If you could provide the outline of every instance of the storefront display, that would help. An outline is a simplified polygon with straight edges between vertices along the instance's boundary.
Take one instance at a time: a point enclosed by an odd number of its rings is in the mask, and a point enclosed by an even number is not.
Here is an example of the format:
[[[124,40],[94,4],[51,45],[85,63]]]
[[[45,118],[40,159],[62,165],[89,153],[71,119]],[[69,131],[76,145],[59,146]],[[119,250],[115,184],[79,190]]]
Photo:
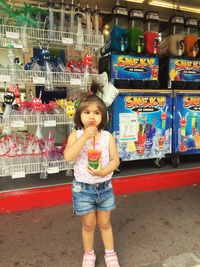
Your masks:
[[[100,83],[103,89],[103,93],[99,95],[108,107],[109,129],[115,137],[121,161],[126,162],[152,159],[157,167],[162,167],[163,158],[172,157],[172,163],[177,168],[180,155],[199,154],[200,146],[199,130],[200,76],[199,39],[197,19],[186,15],[173,15],[168,23],[161,21],[162,14],[151,10],[151,6],[143,12],[143,7],[138,3],[130,2],[130,6],[124,5],[122,1],[117,0],[115,7],[107,3],[108,9],[101,8],[106,3],[101,2],[99,7],[91,1],[76,4],[74,0],[57,2],[49,1],[40,7],[26,3],[21,6],[21,16],[16,0],[16,6],[12,6],[10,2],[4,0],[0,0],[3,15],[0,19],[0,178],[27,178],[27,174],[35,174],[43,180],[38,179],[42,184],[49,175],[63,171],[72,173],[73,165],[65,162],[63,156],[63,151],[67,141],[67,137],[73,128],[73,117],[80,98],[87,93],[93,79]],[[98,167],[101,153],[94,145],[88,153],[88,161],[90,166]]]
[[[172,127],[172,91],[157,92],[148,90],[148,92],[140,92],[136,90],[129,90],[118,95],[112,107],[112,121],[110,127],[117,141],[118,148],[120,157],[122,161],[138,160],[145,159],[160,159],[171,153]]]
[[[88,5],[83,11],[79,5],[75,6],[72,1],[70,12],[66,14],[66,6],[63,2],[60,7],[60,13],[59,22],[55,8],[56,6],[54,2],[49,3],[48,8],[44,12],[40,13],[40,9],[31,5],[25,6],[27,9],[26,18],[23,27],[21,27],[21,21],[15,16],[10,16],[15,13],[6,13],[10,18],[0,20],[0,32],[1,38],[0,43],[3,56],[0,60],[0,81],[1,93],[0,142],[1,149],[0,156],[0,177],[10,176],[13,178],[20,178],[24,177],[28,174],[33,174],[38,173],[42,179],[46,179],[48,174],[57,173],[64,170],[72,170],[74,164],[68,164],[64,161],[63,154],[63,147],[61,143],[66,137],[66,129],[60,142],[52,133],[62,125],[70,132],[73,126],[73,118],[75,111],[75,105],[78,103],[77,96],[87,92],[93,78],[98,79],[98,71],[95,62],[95,49],[102,47],[103,39],[101,32],[96,30],[99,25],[96,18],[92,24],[91,17],[91,10]],[[64,87],[68,98],[62,99],[62,97],[51,98]],[[83,27],[81,20],[81,10],[87,17],[87,25]],[[2,0],[0,3],[4,7],[3,11],[8,10],[12,7]],[[37,24],[39,12],[42,22],[41,27]],[[97,6],[96,8],[95,18],[99,17]],[[20,49],[22,57],[16,57]],[[44,22],[45,13],[48,20]],[[18,13],[17,8],[12,12]],[[50,93],[46,99],[46,92]],[[32,19],[32,25],[28,22]]]
[[[200,94],[197,90],[192,92],[187,90],[183,91],[176,89],[174,97],[174,111],[173,118],[174,116],[173,125],[173,163],[176,167],[179,163],[179,156],[181,155],[200,154],[200,137],[199,133],[200,129]]]

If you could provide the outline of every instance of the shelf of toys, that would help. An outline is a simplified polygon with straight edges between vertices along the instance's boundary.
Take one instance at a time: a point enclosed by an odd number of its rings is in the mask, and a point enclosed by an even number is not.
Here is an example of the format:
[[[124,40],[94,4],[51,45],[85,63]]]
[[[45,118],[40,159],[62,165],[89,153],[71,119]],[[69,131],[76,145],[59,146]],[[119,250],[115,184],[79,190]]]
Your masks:
[[[0,19],[0,46],[2,57],[0,61],[0,157],[0,177],[9,176],[13,178],[22,178],[29,174],[40,173],[40,179],[46,179],[49,174],[72,170],[74,164],[64,163],[63,154],[65,143],[61,141],[66,138],[66,129],[61,131],[65,134],[62,140],[57,140],[56,131],[57,127],[66,127],[69,133],[73,126],[73,118],[78,101],[77,97],[87,91],[93,79],[99,79],[96,63],[97,59],[96,51],[103,45],[103,37],[99,30],[98,19],[99,13],[96,6],[93,12],[88,6],[84,9],[72,4],[68,10],[66,6],[61,5],[59,18],[54,12],[51,4],[46,10],[27,4],[20,8],[14,8],[4,1],[0,0],[0,5],[3,15]],[[86,16],[86,25],[83,27],[82,16]],[[93,15],[95,23],[92,25],[91,15]]]
[[[46,86],[47,88],[49,80],[50,75],[50,79],[53,86],[65,86],[73,88],[77,88],[79,90],[86,91],[88,86],[91,84],[92,79],[97,78],[98,78],[97,72],[96,74],[90,74],[86,77],[84,73],[58,72],[53,72],[49,73],[45,71],[23,70],[14,70],[15,77],[15,81],[17,84],[32,83],[36,85]],[[12,76],[13,69],[0,69],[0,85],[3,86],[4,82],[9,82],[13,81]]]

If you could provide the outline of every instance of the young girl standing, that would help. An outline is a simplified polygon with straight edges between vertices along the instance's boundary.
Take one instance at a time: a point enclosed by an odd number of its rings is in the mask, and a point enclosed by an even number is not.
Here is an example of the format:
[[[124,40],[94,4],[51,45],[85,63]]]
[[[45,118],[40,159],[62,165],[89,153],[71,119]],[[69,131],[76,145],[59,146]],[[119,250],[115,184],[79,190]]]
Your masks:
[[[72,185],[73,206],[75,213],[81,217],[82,227],[82,234],[83,244],[85,252],[83,258],[82,267],[95,267],[96,256],[93,249],[94,237],[94,233],[96,224],[99,226],[105,250],[105,256],[104,256],[107,267],[120,267],[116,253],[114,249],[113,234],[110,219],[111,211],[116,207],[111,180],[113,172],[119,166],[119,158],[114,138],[109,132],[105,130],[107,123],[107,116],[106,107],[104,103],[99,97],[95,95],[99,87],[96,83],[91,86],[91,95],[84,97],[81,101],[74,118],[75,125],[78,130],[73,131],[70,135],[64,153],[65,160],[69,162],[74,160],[74,174],[75,178]],[[93,149],[100,151],[101,155],[96,167],[93,165],[90,166],[88,160],[88,151]]]

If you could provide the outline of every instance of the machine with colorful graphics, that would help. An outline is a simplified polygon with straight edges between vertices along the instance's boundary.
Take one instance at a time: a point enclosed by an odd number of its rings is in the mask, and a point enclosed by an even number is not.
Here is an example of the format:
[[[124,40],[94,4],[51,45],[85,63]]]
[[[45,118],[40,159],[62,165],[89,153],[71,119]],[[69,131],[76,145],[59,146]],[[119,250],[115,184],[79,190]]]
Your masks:
[[[148,90],[142,93],[137,90],[132,90],[132,92],[124,90],[122,90],[115,100],[111,110],[111,115],[110,129],[115,137],[117,144],[120,157],[122,161],[140,160],[147,159],[155,159],[155,163],[160,167],[162,164],[162,157],[171,153],[172,121],[172,99],[171,90],[162,91],[161,93],[154,90]]]
[[[128,34],[127,36],[128,30],[128,11],[127,7],[119,5],[119,1],[118,0],[112,11],[112,19],[110,23],[108,24],[110,29],[110,32],[108,38],[107,38],[104,46],[101,50],[101,54],[103,55],[110,52],[122,52],[127,51],[128,47]]]
[[[177,47],[175,42],[173,48],[169,50],[169,57],[165,52],[165,56],[160,59],[160,70],[159,74],[160,80],[160,87],[164,89],[166,88],[179,89],[190,89],[194,90],[199,88],[200,78],[200,61],[197,57],[198,50],[197,39],[197,20],[193,18],[189,18],[185,20],[186,34],[182,40],[179,34],[180,41],[177,41]],[[163,55],[162,52],[164,52],[162,44],[161,46],[161,56]],[[178,17],[179,27],[181,22],[181,17]],[[174,19],[177,21],[177,15]],[[178,49],[174,49],[175,45]],[[174,38],[176,41],[176,35]],[[177,25],[176,21],[175,25]],[[168,73],[168,75],[165,74]]]
[[[166,87],[174,89],[195,89],[199,88],[200,76],[200,61],[199,59],[191,60],[193,59],[175,58],[169,58],[168,61],[168,66],[167,63],[163,69],[163,65],[160,66],[160,83],[162,88],[166,88]],[[169,80],[166,74],[168,71],[169,73]],[[165,68],[167,67],[168,69]]]
[[[180,161],[179,156],[181,155],[200,154],[200,94],[198,90],[191,91],[187,90],[184,91],[176,90],[174,92],[174,105],[175,107],[173,117],[174,117],[173,128],[173,135],[172,137],[173,141],[173,145],[172,150],[173,160],[172,162],[175,168],[178,166]]]
[[[137,56],[125,54],[110,54],[99,59],[99,67],[100,73],[107,72],[109,78],[114,85],[118,88],[129,88],[133,89],[144,88],[157,88],[158,86],[159,59],[157,57],[145,56]]]
[[[129,48],[129,52],[132,52],[136,54],[140,54],[144,52],[144,36],[143,21],[144,15],[142,10],[136,9],[132,9],[129,14],[129,21],[128,38]]]

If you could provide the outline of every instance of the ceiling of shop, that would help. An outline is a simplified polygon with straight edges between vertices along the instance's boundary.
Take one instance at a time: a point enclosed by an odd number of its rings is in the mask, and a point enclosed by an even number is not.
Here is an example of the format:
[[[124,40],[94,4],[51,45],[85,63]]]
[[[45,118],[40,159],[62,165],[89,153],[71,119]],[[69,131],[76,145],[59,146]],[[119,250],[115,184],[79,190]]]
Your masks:
[[[25,0],[27,1],[21,0],[4,0],[9,3],[13,3],[17,5],[23,5],[24,2],[29,3],[35,5],[39,5],[45,7],[51,2],[52,3],[59,4],[63,2],[67,4],[73,3],[76,4],[80,2],[82,7],[86,7],[87,2],[91,8],[94,8],[96,2],[103,13],[111,12],[113,6],[116,4],[116,0]],[[148,5],[148,0],[145,0],[143,4],[138,4],[130,1],[123,0],[119,1],[121,5],[126,5],[130,8],[140,8],[144,10],[144,11],[151,10],[158,11],[160,15],[161,18],[166,19],[171,16],[173,12],[172,9],[170,9],[158,7]],[[169,3],[174,3],[187,6],[200,8],[200,0],[165,0]],[[192,16],[197,18],[200,19],[200,14],[191,13],[187,12],[182,12],[183,15],[188,16]]]

